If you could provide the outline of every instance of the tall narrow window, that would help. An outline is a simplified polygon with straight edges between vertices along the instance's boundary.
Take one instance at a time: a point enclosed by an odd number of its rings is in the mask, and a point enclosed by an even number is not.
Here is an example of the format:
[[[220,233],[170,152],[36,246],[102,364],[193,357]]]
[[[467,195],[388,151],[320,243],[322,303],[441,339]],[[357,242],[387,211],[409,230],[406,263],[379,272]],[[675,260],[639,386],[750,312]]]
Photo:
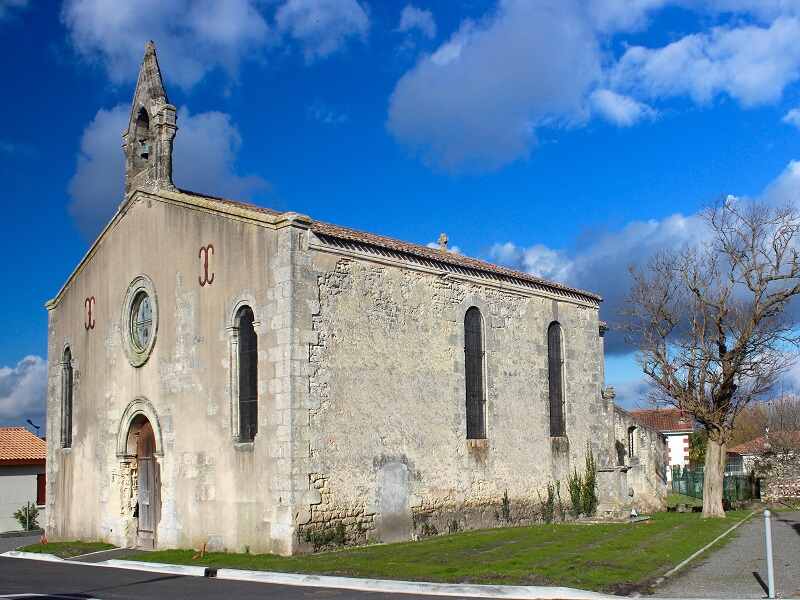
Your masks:
[[[550,433],[551,437],[565,436],[563,378],[563,355],[561,327],[558,322],[552,322],[548,330],[548,370],[549,392],[550,426]]]
[[[635,454],[635,450],[634,446],[635,440],[635,433],[636,427],[632,426],[628,428],[628,457],[633,458]]]
[[[466,415],[467,439],[486,439],[484,381],[484,351],[482,327],[482,317],[478,308],[472,306],[465,314],[465,365],[466,387]]]
[[[237,314],[239,365],[239,423],[240,441],[248,442],[253,440],[257,432],[258,414],[258,358],[257,337],[254,327],[254,315],[251,307],[243,306]]]
[[[61,437],[62,447],[67,448],[71,447],[72,443],[72,416],[73,394],[73,371],[71,354],[71,350],[68,346],[64,351],[62,361],[62,382],[61,405]]]

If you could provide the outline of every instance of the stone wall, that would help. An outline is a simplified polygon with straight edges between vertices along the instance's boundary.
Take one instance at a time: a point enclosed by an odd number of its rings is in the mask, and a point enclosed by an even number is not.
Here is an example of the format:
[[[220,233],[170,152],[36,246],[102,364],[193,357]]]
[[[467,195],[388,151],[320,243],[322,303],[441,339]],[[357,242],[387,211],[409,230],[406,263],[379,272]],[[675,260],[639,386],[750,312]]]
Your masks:
[[[800,498],[800,451],[794,450],[788,450],[766,454],[756,457],[753,463],[753,469],[757,477],[761,478],[761,499],[769,502],[792,501],[797,502]]]
[[[597,307],[500,286],[495,282],[448,276],[356,256],[345,257],[311,248],[313,284],[304,287],[315,292],[306,303],[316,309],[310,317],[315,339],[308,346],[308,409],[295,417],[299,428],[308,430],[307,486],[323,491],[318,495],[308,493],[309,505],[297,505],[297,527],[301,539],[345,522],[349,543],[364,540],[392,541],[469,528],[498,526],[508,522],[533,521],[548,483],[559,481],[566,497],[566,479],[573,466],[582,469],[588,443],[600,461],[611,455],[608,407],[601,397],[602,353]],[[472,305],[480,308],[484,323],[487,440],[466,440],[463,316]],[[549,437],[547,366],[547,328],[554,319],[560,322],[564,332],[566,438]]]
[[[666,506],[667,484],[667,440],[660,432],[645,425],[635,419],[621,407],[615,406],[614,411],[615,454],[616,464],[620,473],[624,472],[628,497],[628,505],[640,512],[652,512],[664,510]],[[629,446],[632,437],[633,447]],[[633,435],[629,436],[631,430]]]
[[[142,406],[158,437],[156,461],[160,475],[160,515],[156,535],[157,547],[201,547],[291,553],[294,534],[291,506],[293,489],[291,420],[292,284],[292,247],[298,244],[291,221],[280,228],[242,213],[220,214],[194,198],[162,191],[159,196],[136,192],[49,308],[49,323],[47,531],[50,539],[103,539],[119,545],[132,545],[136,538],[136,493],[135,460],[118,449],[130,426],[131,407]],[[243,303],[253,307],[259,346],[259,432],[253,443],[237,443],[232,343],[234,314]],[[123,301],[130,282],[143,273],[152,280],[158,304],[158,325],[152,353],[142,366],[131,365],[124,350]],[[61,448],[61,353],[69,344],[73,358],[73,447]],[[213,244],[208,275],[214,282],[202,285],[203,261],[197,249]],[[94,298],[91,328],[87,322],[86,298]]]
[[[104,539],[122,546],[135,543],[137,486],[134,459],[125,444],[134,414],[145,415],[155,431],[160,505],[156,547],[195,547],[289,554],[342,543],[402,540],[455,530],[528,522],[540,518],[548,484],[559,482],[566,501],[566,479],[574,465],[581,471],[588,446],[603,466],[613,457],[612,406],[602,395],[603,359],[597,303],[575,294],[527,288],[488,278],[325,247],[300,215],[270,215],[162,189],[158,194],[135,192],[55,299],[49,306],[48,430],[60,432],[63,349],[69,345],[73,358],[73,445],[62,449],[59,435],[48,436],[47,530],[50,539]],[[252,443],[238,443],[234,314],[245,303],[253,308],[258,344],[258,434]],[[482,312],[485,344],[486,440],[465,439],[464,314],[474,305]],[[143,274],[151,280],[158,307],[157,339],[146,363],[132,365],[125,347],[124,299],[131,282]],[[563,328],[566,437],[550,438],[548,410],[547,327],[556,319]],[[207,275],[197,249],[214,247]],[[93,298],[92,327],[87,326],[86,299]]]

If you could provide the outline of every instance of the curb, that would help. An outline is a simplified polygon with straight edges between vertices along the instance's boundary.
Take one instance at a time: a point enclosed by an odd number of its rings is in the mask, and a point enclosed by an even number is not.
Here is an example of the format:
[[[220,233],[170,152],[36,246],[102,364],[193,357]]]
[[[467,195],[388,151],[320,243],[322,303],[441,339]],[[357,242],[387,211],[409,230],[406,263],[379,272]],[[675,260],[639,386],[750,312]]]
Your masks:
[[[66,562],[65,560],[52,554],[42,553],[23,552],[23,551],[13,550],[0,554],[0,557],[15,558],[53,562]]]
[[[609,600],[617,597],[593,592],[564,587],[508,586],[448,584],[309,575],[232,569],[211,569],[199,566],[188,566],[113,559],[95,563],[78,563],[49,554],[10,551],[0,555],[4,557],[37,560],[97,567],[116,568],[173,575],[216,578],[222,580],[243,581],[288,586],[325,588],[367,592],[458,597],[493,598],[512,600]]]
[[[45,531],[41,529],[36,529],[34,530],[25,530],[0,532],[0,538],[30,537],[37,536],[41,536]]]
[[[564,587],[471,585],[467,584],[449,584],[353,578],[329,576],[306,575],[229,569],[218,569],[216,579],[258,582],[279,585],[351,590],[365,592],[459,597],[517,599],[522,600],[605,600],[613,597],[604,594]]]

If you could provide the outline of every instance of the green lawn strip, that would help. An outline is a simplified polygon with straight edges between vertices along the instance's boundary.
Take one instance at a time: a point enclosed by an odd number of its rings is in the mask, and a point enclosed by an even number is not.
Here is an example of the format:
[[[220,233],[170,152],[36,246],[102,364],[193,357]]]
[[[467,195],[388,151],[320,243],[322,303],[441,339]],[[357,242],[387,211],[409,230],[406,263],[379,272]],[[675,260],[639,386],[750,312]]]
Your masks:
[[[700,499],[685,495],[676,493],[669,493],[667,496],[667,507],[675,507],[680,504],[684,504],[690,507],[698,506],[702,507],[702,499]]]
[[[61,558],[69,558],[103,550],[108,550],[116,547],[111,544],[96,542],[70,541],[66,542],[55,542],[44,544],[33,544],[19,549],[24,552],[52,554]]]
[[[660,513],[651,520],[640,524],[562,524],[475,531],[431,538],[422,541],[370,546],[294,557],[224,553],[209,553],[202,559],[193,560],[196,550],[170,550],[142,553],[128,558],[135,560],[244,569],[366,577],[371,578],[505,584],[552,584],[602,591],[613,591],[643,584],[662,574],[708,543],[747,513],[729,513],[729,518],[704,520],[697,513]]]

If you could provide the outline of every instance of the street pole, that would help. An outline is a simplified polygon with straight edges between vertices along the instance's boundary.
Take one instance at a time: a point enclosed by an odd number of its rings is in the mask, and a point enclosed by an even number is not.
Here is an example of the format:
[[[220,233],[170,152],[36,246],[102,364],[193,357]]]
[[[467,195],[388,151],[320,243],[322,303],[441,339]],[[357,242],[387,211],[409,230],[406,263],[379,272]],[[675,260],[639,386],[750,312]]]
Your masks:
[[[771,514],[769,510],[764,510],[765,528],[765,536],[768,579],[768,598],[775,598],[775,592],[774,571],[772,545],[771,522]]]

